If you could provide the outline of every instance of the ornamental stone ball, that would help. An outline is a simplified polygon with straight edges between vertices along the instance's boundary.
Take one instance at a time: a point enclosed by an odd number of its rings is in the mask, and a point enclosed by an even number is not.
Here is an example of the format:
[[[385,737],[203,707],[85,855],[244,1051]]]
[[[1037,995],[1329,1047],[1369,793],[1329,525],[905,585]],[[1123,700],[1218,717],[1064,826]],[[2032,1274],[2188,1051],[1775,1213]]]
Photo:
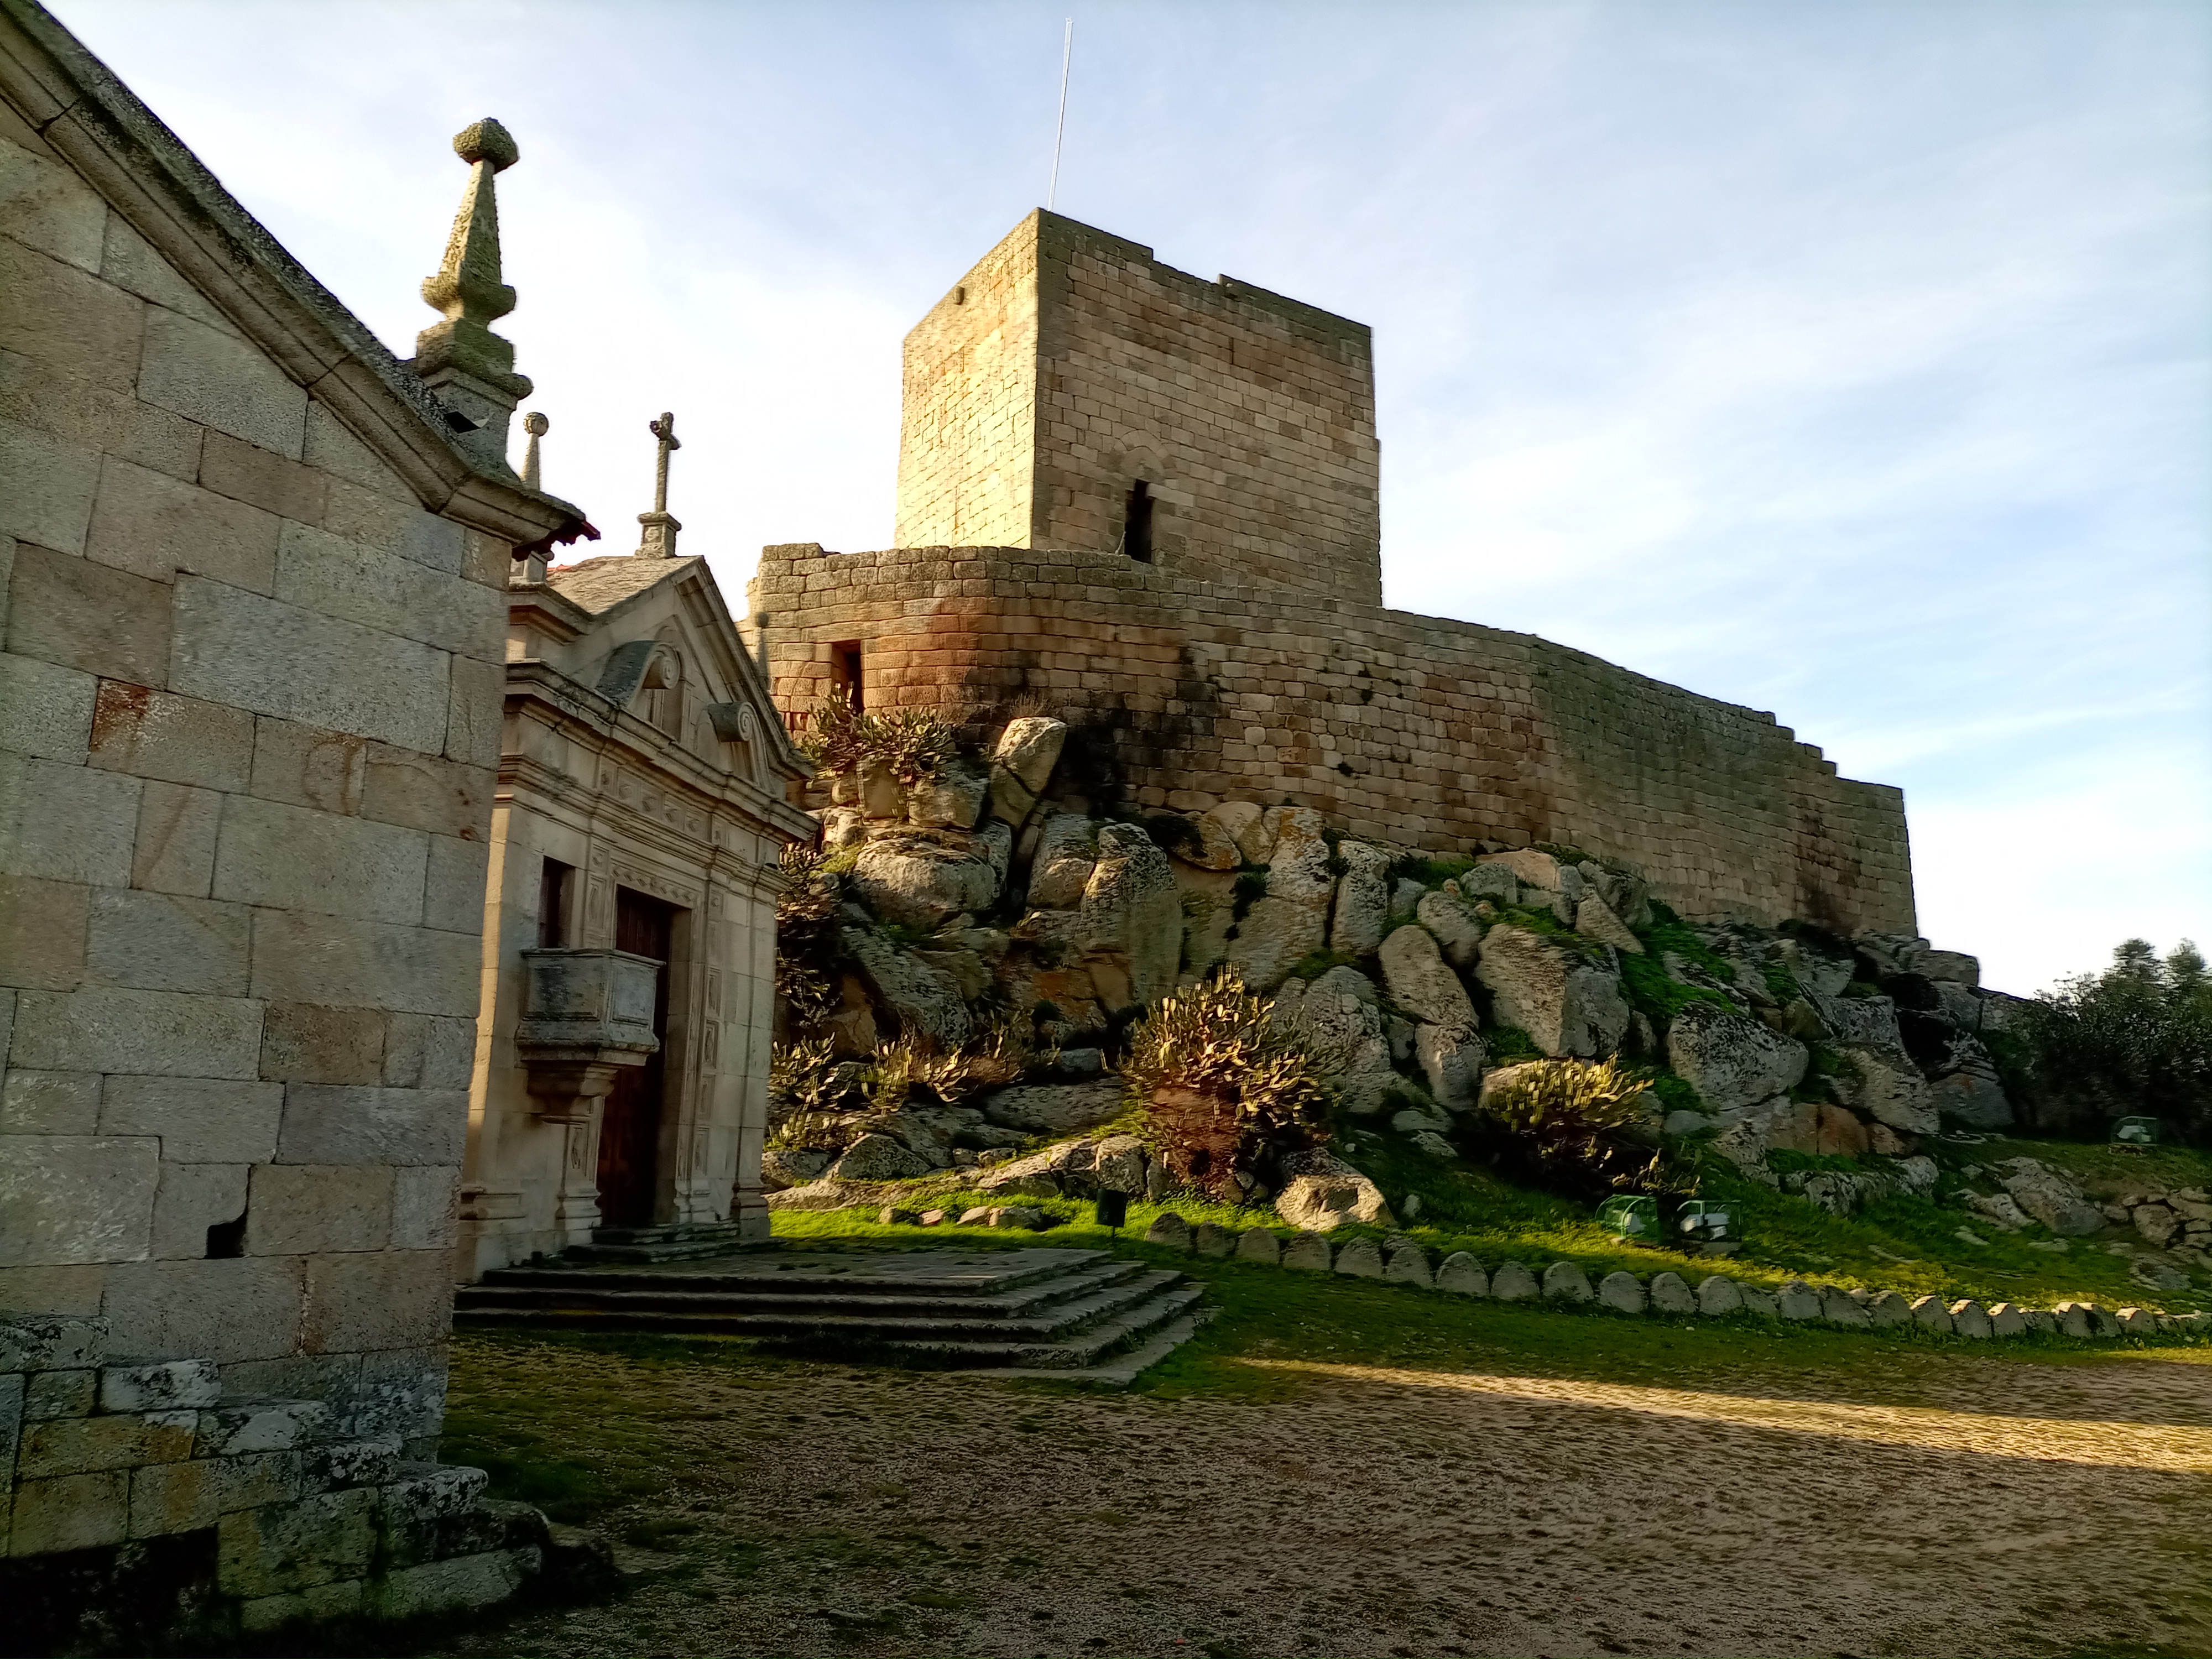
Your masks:
[[[457,134],[453,141],[454,150],[463,161],[472,165],[479,161],[488,162],[495,173],[502,172],[519,161],[519,148],[508,131],[495,118],[484,118]]]

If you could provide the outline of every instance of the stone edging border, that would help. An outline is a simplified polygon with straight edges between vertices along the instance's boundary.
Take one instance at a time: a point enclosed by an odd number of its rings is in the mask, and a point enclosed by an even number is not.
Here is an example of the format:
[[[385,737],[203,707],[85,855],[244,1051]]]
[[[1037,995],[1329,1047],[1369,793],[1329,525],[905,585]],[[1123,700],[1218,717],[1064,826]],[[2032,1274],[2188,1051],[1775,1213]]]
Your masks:
[[[1503,1301],[1550,1301],[1593,1304],[1629,1316],[1656,1312],[1717,1317],[1744,1310],[1767,1318],[1865,1329],[1908,1325],[1978,1340],[2047,1333],[2077,1338],[2212,1337],[2212,1314],[2166,1315],[2133,1306],[2112,1312],[2094,1303],[2065,1300],[2047,1311],[2001,1302],[1988,1309],[1970,1297],[1948,1305],[1931,1294],[1910,1302],[1899,1291],[1856,1291],[1792,1279],[1773,1292],[1714,1274],[1692,1285],[1681,1274],[1664,1270],[1645,1282],[1623,1269],[1606,1274],[1595,1286],[1578,1264],[1559,1260],[1539,1270],[1511,1260],[1488,1273],[1469,1252],[1455,1252],[1431,1267],[1427,1249],[1408,1237],[1352,1240],[1334,1248],[1323,1232],[1304,1231],[1285,1243],[1266,1226],[1239,1232],[1209,1222],[1194,1228],[1171,1210],[1153,1220],[1143,1242],[1197,1255],[1411,1285]]]

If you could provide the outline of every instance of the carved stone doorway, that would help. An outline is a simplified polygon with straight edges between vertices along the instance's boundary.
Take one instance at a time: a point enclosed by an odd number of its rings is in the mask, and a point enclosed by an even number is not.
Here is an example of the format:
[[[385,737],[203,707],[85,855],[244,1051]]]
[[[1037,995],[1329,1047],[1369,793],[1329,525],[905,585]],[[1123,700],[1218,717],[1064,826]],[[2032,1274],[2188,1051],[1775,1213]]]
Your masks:
[[[652,1029],[662,1045],[640,1066],[623,1068],[605,1102],[598,1157],[597,1182],[602,1225],[635,1228],[653,1224],[664,1103],[670,974],[675,908],[627,888],[617,887],[616,948],[659,961]]]

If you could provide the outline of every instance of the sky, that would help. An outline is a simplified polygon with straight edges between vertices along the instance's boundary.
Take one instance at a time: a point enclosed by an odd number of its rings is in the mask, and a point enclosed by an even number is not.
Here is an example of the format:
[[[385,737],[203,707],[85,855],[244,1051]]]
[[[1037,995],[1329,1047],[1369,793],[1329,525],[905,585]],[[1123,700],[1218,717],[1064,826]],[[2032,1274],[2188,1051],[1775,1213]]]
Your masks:
[[[404,357],[465,176],[450,137],[489,113],[515,134],[523,160],[499,180],[507,276],[521,303],[502,325],[548,418],[544,478],[627,550],[651,495],[653,416],[678,414],[672,508],[737,604],[764,543],[869,550],[890,542],[902,334],[1048,190],[1065,20],[1075,39],[1056,207],[1206,277],[1224,272],[1370,323],[1375,331],[1387,602],[1540,635],[1778,718],[1853,775],[1905,790],[1922,932],[1983,958],[1985,984],[2024,994],[2103,963],[2121,938],[2212,940],[2212,9],[2193,0],[1503,0],[1121,3],[409,0],[49,0],[289,250]]]

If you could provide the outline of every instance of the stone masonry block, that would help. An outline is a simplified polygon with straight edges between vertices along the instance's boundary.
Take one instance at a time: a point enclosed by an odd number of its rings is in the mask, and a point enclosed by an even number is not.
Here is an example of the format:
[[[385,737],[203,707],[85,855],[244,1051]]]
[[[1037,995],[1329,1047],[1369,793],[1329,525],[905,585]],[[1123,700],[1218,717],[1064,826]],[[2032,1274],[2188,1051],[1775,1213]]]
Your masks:
[[[97,1372],[92,1369],[46,1370],[29,1376],[23,1400],[22,1419],[27,1423],[52,1419],[83,1418],[91,1415],[97,1401]]]
[[[300,1258],[240,1257],[225,1259],[150,1261],[109,1268],[102,1310],[119,1330],[129,1331],[140,1351],[192,1354],[224,1363],[285,1357],[299,1351],[302,1271]]]
[[[388,1085],[438,1090],[466,1090],[471,1085],[476,1045],[476,1022],[471,1019],[396,1013],[388,1017],[382,1081]]]
[[[111,1470],[46,1480],[27,1480],[15,1488],[9,1548],[15,1557],[30,1557],[118,1544],[127,1536],[129,1478],[126,1471]]]
[[[202,578],[180,574],[176,586],[171,689],[301,723],[386,741],[428,753],[445,745],[450,681],[447,653],[418,642]]]
[[[11,1313],[0,1316],[0,1375],[29,1374],[62,1369],[84,1369],[98,1366],[106,1356],[109,1325],[102,1317]]]
[[[11,873],[51,880],[120,887],[127,883],[140,789],[139,781],[0,752],[0,842]]]
[[[0,978],[21,988],[64,991],[76,989],[84,977],[88,919],[93,890],[80,884],[0,875]]]
[[[58,1315],[74,1316],[98,1316],[106,1276],[113,1268],[99,1265],[58,1265],[0,1268],[0,1306],[16,1308],[35,1307],[52,1310]],[[0,1353],[0,1370],[4,1370],[4,1353]]]
[[[310,1400],[249,1400],[229,1402],[201,1412],[198,1419],[197,1452],[202,1457],[229,1458],[290,1452],[319,1444],[331,1438],[334,1426],[329,1409],[322,1402]]]
[[[100,269],[102,229],[110,216],[105,202],[74,170],[41,146],[36,153],[27,144],[38,143],[24,135],[27,143],[0,145],[0,202],[4,202],[6,234],[15,240],[88,272]]]
[[[404,500],[386,490],[367,488],[337,478],[326,478],[327,499],[321,520],[324,528],[340,538],[379,548],[449,575],[465,575],[465,548],[469,533],[459,525],[423,510],[410,494]],[[503,546],[500,549],[501,590],[513,562]]]
[[[215,1526],[220,1516],[217,1466],[211,1459],[143,1466],[130,1472],[128,1536],[136,1539],[166,1535]]]
[[[227,792],[244,791],[249,781],[254,737],[254,717],[242,711],[115,680],[98,682],[98,696],[88,732],[90,764],[100,769]]]
[[[138,1415],[114,1415],[57,1419],[26,1425],[17,1454],[16,1479],[40,1480],[148,1464],[181,1462],[191,1456],[198,1419],[196,1412],[179,1411]]]
[[[398,1249],[451,1249],[457,1240],[457,1213],[459,1171],[457,1167],[439,1168],[412,1166],[395,1170],[392,1205],[391,1245]]]
[[[100,1121],[103,1133],[159,1137],[165,1161],[183,1164],[264,1163],[275,1155],[284,1091],[275,1082],[146,1076],[113,1075],[105,1084]]]
[[[266,594],[274,585],[278,521],[271,514],[157,471],[108,456],[85,543],[88,559],[166,584],[180,568]],[[223,439],[216,434],[204,454]]]
[[[231,797],[226,805],[216,857],[214,889],[216,897],[294,912],[309,912],[386,922],[414,923],[420,920],[428,840],[420,831],[244,797]]]
[[[481,661],[503,661],[507,610],[504,592],[495,593],[458,575],[448,575],[403,556],[288,520],[279,534],[276,595],[279,599],[323,615],[344,617],[389,635],[422,641]]]
[[[362,810],[365,789],[368,739],[264,716],[258,719],[250,793],[262,799],[338,814],[358,815]]]
[[[309,1352],[398,1348],[444,1341],[450,1329],[453,1271],[450,1251],[428,1250],[324,1255],[308,1258],[307,1313],[301,1346]]]
[[[442,1333],[434,1342],[422,1346],[363,1352],[356,1376],[342,1386],[334,1386],[330,1396],[351,1434],[362,1437],[399,1437],[403,1441],[418,1442],[436,1437],[442,1421],[447,1380],[446,1337]]]
[[[246,1212],[248,1164],[187,1164],[165,1161],[161,1167],[155,1205],[150,1253],[154,1260],[202,1260],[207,1254],[207,1231],[211,1226],[234,1222]]]
[[[80,670],[46,662],[36,657],[0,653],[0,747],[27,756],[76,764],[83,762],[93,729],[93,711],[98,683],[95,678]]]
[[[13,1471],[24,1418],[23,1407],[27,1379],[20,1374],[0,1374],[0,1469]],[[0,1510],[0,1553],[5,1553],[4,1510]]]
[[[158,1171],[158,1143],[143,1138],[15,1136],[0,1146],[0,1267],[140,1261],[148,1255]]]
[[[108,1413],[148,1413],[212,1407],[222,1394],[219,1368],[210,1360],[179,1359],[102,1367],[99,1373],[98,1410]]]
[[[149,780],[141,791],[130,861],[129,880],[133,888],[204,897],[210,892],[223,796],[210,791]]]
[[[102,1079],[97,1073],[15,1070],[9,1071],[0,1090],[0,1134],[59,1135],[88,1135],[96,1133]]]
[[[10,586],[7,649],[12,653],[142,685],[159,688],[167,683],[172,628],[171,591],[167,586],[79,557],[27,544],[17,549]]]
[[[110,215],[106,228],[99,268],[103,281],[163,307],[234,335],[239,331],[120,216]]]
[[[118,889],[101,889],[92,894],[85,960],[87,981],[94,984],[159,990],[199,991],[222,996],[243,995],[249,982],[250,913],[245,906],[180,896]]]
[[[380,743],[370,745],[362,811],[369,818],[448,837],[487,836],[496,773]]]
[[[313,1585],[360,1577],[369,1566],[376,1540],[373,1488],[318,1494],[293,1504],[234,1512],[222,1516],[218,1528],[217,1587],[230,1596],[254,1597],[302,1589]]]
[[[477,937],[462,933],[265,909],[255,915],[252,994],[267,999],[473,1018],[478,1003],[481,946]]]
[[[67,993],[22,993],[19,1000],[17,1028],[10,1055],[13,1063],[31,1069],[66,1070],[215,1079],[252,1079],[258,1073],[261,1006],[246,1000],[146,990],[103,988]]]
[[[71,555],[82,553],[100,466],[98,453],[15,420],[0,419],[0,477],[9,480],[9,487],[0,494],[0,535],[13,537],[23,544]]]
[[[381,1164],[319,1165],[269,1163],[252,1170],[246,1248],[250,1255],[276,1255],[384,1249],[391,1238],[395,1170]]]
[[[320,471],[410,505],[416,501],[413,490],[370,451],[322,401],[310,401],[306,424],[306,443],[302,459],[307,465]]]
[[[382,1080],[411,1085],[424,1080],[418,1076],[392,1077],[386,1069],[386,1022],[400,1019],[421,1020],[421,1016],[390,1016],[378,1010],[287,1002],[270,1003],[264,1016],[260,1068],[262,1078],[292,1082],[333,1085],[374,1085]],[[459,1083],[437,1085],[466,1087],[469,1078],[465,1071]]]
[[[148,315],[138,384],[139,396],[149,403],[280,455],[298,459],[303,446],[307,395],[282,369],[248,342],[178,314],[157,309]]]
[[[34,251],[9,238],[0,238],[0,290],[10,297],[4,320],[0,322],[0,348],[38,359],[81,383],[128,393],[141,344],[144,306],[86,271]]]
[[[414,1088],[343,1087],[296,1084],[289,1085],[276,1156],[282,1163],[311,1164],[380,1164],[436,1166],[459,1164],[467,1130],[467,1092]]]
[[[453,660],[447,727],[442,751],[447,757],[469,765],[493,769],[499,763],[505,678],[504,665],[456,656]]]
[[[200,479],[207,489],[296,525],[316,526],[325,519],[330,482],[319,471],[265,447],[241,441],[218,429],[209,432],[204,448]],[[204,574],[221,576],[221,571],[204,570]]]
[[[439,835],[430,839],[421,920],[425,927],[481,939],[486,923],[485,908],[489,849],[485,842]]]

